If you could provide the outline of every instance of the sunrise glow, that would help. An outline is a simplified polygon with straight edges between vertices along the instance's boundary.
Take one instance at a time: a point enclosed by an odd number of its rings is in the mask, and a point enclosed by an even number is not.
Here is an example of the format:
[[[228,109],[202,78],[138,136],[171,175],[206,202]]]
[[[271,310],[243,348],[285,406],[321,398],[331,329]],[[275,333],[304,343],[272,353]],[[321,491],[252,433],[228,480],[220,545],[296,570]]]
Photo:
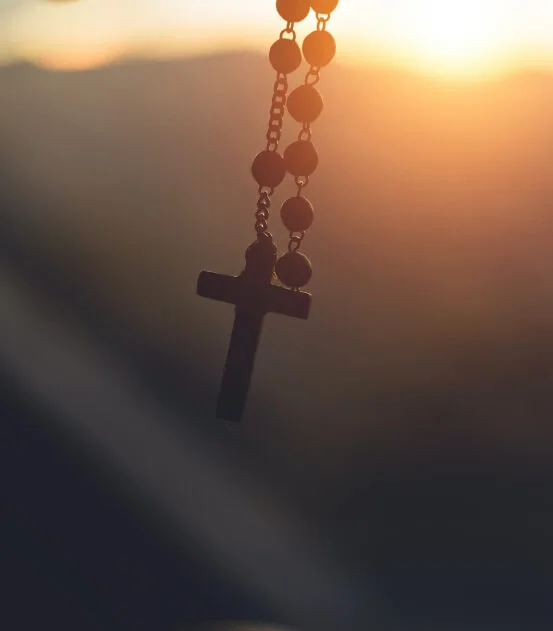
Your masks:
[[[212,51],[238,48],[265,51],[282,24],[276,12],[274,0],[242,0],[238,4],[224,0],[131,0],[83,0],[67,3],[54,3],[43,0],[0,0],[0,61],[21,58],[56,68],[85,68],[108,63],[117,58],[142,54],[152,56],[202,54]],[[339,60],[366,63],[400,63],[424,72],[452,77],[482,75],[525,62],[553,67],[553,2],[545,0],[379,0],[342,0],[331,21],[331,29],[339,44]],[[313,16],[296,27],[300,38],[313,28]]]
[[[461,2],[445,2],[441,0],[421,0],[413,4],[413,9],[410,13],[405,45],[410,48],[415,62],[425,70],[446,75],[476,75],[489,73],[503,66],[517,57],[518,47],[522,47],[523,43],[531,44],[531,37],[522,23],[517,26],[517,13],[513,9],[512,3],[504,0],[499,1],[465,0]]]
[[[112,49],[103,47],[100,49],[83,50],[78,52],[74,51],[61,51],[43,52],[35,58],[38,64],[46,68],[65,71],[82,70],[90,69],[107,65],[111,62],[116,61],[119,57],[119,52],[116,48]]]
[[[545,66],[553,66],[553,3],[537,0],[522,2],[515,0],[414,0],[407,2],[400,0],[387,4],[374,2],[361,3],[354,0],[340,8],[342,14],[335,16],[341,30],[349,35],[345,54],[361,60],[369,55],[389,58],[427,73],[454,78],[486,75],[526,64]],[[374,35],[372,41],[365,35],[370,32]]]
[[[412,22],[412,46],[420,60],[430,67],[446,72],[462,72],[472,70],[478,71],[480,66],[484,67],[490,64],[495,56],[507,51],[502,28],[502,17],[496,5],[478,0],[467,0],[457,3],[449,3],[437,0],[420,3],[418,15]]]

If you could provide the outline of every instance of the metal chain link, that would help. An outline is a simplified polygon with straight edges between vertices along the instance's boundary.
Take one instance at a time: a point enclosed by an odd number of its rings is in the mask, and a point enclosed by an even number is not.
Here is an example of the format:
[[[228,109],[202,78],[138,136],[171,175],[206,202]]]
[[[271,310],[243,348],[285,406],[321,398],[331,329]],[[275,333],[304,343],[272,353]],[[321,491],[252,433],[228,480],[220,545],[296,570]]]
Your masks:
[[[257,210],[255,214],[256,221],[255,225],[255,229],[258,235],[267,235],[271,204],[271,198],[274,192],[274,188],[262,187],[258,188],[259,198],[257,204]]]
[[[312,66],[308,72],[305,78],[305,84],[311,86],[318,84],[320,80],[320,67]]]
[[[269,116],[268,130],[266,136],[267,142],[266,149],[269,151],[277,151],[280,142],[286,106],[288,89],[288,83],[286,75],[279,72],[276,80],[274,84],[272,101]]]
[[[325,31],[327,26],[327,24],[331,17],[331,14],[325,13],[321,13],[317,12],[316,14],[317,20],[317,30],[320,31]]]
[[[290,241],[288,247],[289,253],[293,253],[299,250],[306,235],[305,231],[301,232],[290,232]]]

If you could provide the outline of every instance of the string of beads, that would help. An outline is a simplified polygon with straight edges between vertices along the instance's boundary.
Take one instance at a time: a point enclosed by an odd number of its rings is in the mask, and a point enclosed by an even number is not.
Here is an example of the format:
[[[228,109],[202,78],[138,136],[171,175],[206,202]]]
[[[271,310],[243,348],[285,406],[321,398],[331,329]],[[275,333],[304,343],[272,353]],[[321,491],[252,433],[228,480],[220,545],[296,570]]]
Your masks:
[[[312,277],[312,267],[308,258],[299,252],[306,234],[315,219],[313,205],[302,194],[318,164],[318,155],[312,141],[311,125],[323,112],[323,100],[316,87],[320,80],[320,69],[331,62],[337,52],[334,37],[327,30],[327,24],[332,13],[338,4],[338,0],[277,0],[277,10],[287,25],[271,48],[269,58],[277,74],[271,107],[266,149],[256,157],[252,166],[252,173],[259,186],[255,228],[259,238],[272,238],[268,230],[271,202],[275,188],[283,181],[287,172],[294,176],[298,195],[287,200],[281,208],[281,218],[290,235],[288,250],[276,263],[275,273],[283,284],[295,289],[305,286]],[[297,140],[288,146],[283,155],[278,152],[286,106],[289,113],[302,127]],[[317,29],[305,38],[302,49],[298,45],[294,25],[307,17],[312,8],[317,16]],[[310,67],[303,84],[292,92],[289,97],[287,75],[299,69],[304,56]]]

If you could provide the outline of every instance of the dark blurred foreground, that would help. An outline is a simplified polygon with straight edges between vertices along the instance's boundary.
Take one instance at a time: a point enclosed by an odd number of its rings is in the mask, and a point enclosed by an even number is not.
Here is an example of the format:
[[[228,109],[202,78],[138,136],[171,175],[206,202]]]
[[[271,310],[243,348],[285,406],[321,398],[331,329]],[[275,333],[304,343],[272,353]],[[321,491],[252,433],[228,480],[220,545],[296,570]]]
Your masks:
[[[310,628],[549,630],[553,622],[553,78],[544,75],[521,75],[477,85],[443,84],[384,71],[338,70],[326,80],[327,110],[316,131],[322,164],[309,192],[319,214],[305,249],[314,261],[313,318],[306,324],[279,318],[267,320],[246,422],[238,436],[228,436],[211,415],[233,311],[193,295],[198,270],[209,268],[232,274],[242,270],[243,250],[251,238],[254,190],[246,169],[265,128],[265,98],[271,88],[264,61],[246,55],[157,64],[130,64],[82,74],[56,74],[21,65],[0,71],[4,110],[0,118],[1,266],[0,373],[2,376],[1,484],[9,629],[31,629],[39,620],[53,621],[59,629],[181,629],[211,619],[259,619]],[[257,93],[266,78],[267,94]]]

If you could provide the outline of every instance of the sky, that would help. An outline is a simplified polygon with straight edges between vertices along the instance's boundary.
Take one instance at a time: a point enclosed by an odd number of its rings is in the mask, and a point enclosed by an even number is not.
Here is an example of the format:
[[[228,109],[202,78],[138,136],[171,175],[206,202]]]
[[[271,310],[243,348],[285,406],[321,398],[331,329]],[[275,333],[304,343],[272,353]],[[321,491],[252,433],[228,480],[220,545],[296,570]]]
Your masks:
[[[267,49],[282,26],[282,21],[276,13],[274,0],[62,0],[0,0],[0,61],[5,62],[21,58],[45,65],[62,68],[83,68],[108,62],[121,56],[141,54],[151,55],[200,54],[218,49],[239,48]],[[341,0],[329,28],[338,39],[341,59],[357,62],[385,60],[414,65],[432,72],[449,73],[476,73],[516,64],[549,64],[553,69],[553,0]],[[313,15],[297,28],[302,36],[313,28]]]

